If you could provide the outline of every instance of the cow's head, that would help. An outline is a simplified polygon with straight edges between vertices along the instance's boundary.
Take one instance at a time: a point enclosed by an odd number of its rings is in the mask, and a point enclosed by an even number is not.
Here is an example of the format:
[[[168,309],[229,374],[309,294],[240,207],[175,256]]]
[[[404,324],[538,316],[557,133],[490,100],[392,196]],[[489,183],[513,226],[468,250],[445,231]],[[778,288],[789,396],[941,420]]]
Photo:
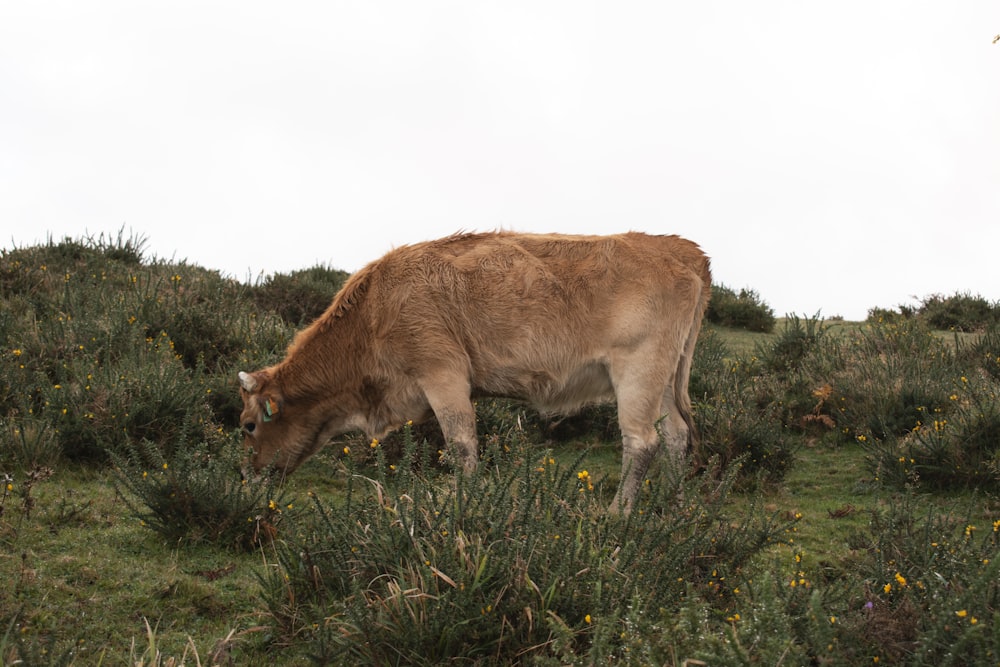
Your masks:
[[[240,372],[239,377],[243,402],[243,410],[240,417],[244,435],[244,443],[251,465],[255,471],[271,466],[290,474],[304,458],[301,425],[297,425],[295,419],[290,419],[283,399],[267,370],[252,373]]]

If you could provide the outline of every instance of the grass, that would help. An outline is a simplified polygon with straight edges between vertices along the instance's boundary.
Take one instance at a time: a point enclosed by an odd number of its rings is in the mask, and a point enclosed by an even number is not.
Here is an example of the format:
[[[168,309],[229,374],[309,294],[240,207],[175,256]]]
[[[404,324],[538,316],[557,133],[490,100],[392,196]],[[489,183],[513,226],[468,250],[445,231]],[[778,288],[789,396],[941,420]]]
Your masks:
[[[63,467],[56,475],[33,488],[34,508],[31,515],[8,499],[0,529],[0,579],[11,583],[0,596],[0,605],[15,612],[14,635],[33,642],[58,638],[60,650],[73,644],[79,664],[122,664],[131,641],[143,643],[146,621],[155,629],[160,648],[169,655],[182,655],[190,636],[206,652],[234,628],[244,630],[255,625],[252,592],[261,560],[260,555],[225,552],[211,546],[168,544],[130,518],[114,490],[109,473]]]
[[[734,357],[747,357],[753,355],[759,345],[773,344],[779,337],[783,327],[789,322],[788,318],[777,318],[774,331],[767,333],[753,332],[742,329],[738,329],[713,325],[708,325],[707,329],[716,333],[725,344]],[[866,322],[857,322],[840,320],[824,321],[824,327],[828,333],[834,336],[846,336],[866,329],[870,324]],[[936,338],[953,345],[968,344],[978,340],[981,334],[975,332],[953,331],[936,331],[932,332]]]
[[[11,635],[23,641],[44,643],[55,639],[54,654],[73,647],[76,664],[124,665],[150,647],[149,623],[157,651],[166,656],[192,655],[192,646],[204,664],[276,664],[297,664],[307,658],[293,646],[283,646],[277,654],[258,600],[261,574],[272,568],[275,560],[266,548],[246,554],[204,544],[168,543],[130,517],[114,492],[110,473],[77,467],[62,467],[55,475],[35,485],[31,493],[35,503],[29,516],[15,496],[8,497],[0,527],[0,580],[11,582],[0,595],[1,607],[25,610],[17,616]],[[856,445],[837,447],[818,445],[803,450],[784,483],[764,495],[767,510],[789,518],[801,515],[785,546],[775,548],[788,561],[793,553],[801,553],[809,579],[831,579],[851,565],[851,536],[868,525],[869,512],[885,504],[884,496],[871,490],[862,449]],[[343,495],[343,477],[337,474],[333,447],[311,460],[286,483],[289,497],[305,499],[310,492],[332,504]],[[605,501],[611,496],[618,473],[619,451],[614,444],[592,443],[580,465],[598,479],[605,478]],[[948,507],[974,501],[971,495],[954,497],[924,496],[925,507]],[[558,448],[554,454],[564,465],[577,461],[583,445]],[[997,505],[980,499],[978,514],[986,521]],[[754,495],[736,493],[730,500],[736,509]]]

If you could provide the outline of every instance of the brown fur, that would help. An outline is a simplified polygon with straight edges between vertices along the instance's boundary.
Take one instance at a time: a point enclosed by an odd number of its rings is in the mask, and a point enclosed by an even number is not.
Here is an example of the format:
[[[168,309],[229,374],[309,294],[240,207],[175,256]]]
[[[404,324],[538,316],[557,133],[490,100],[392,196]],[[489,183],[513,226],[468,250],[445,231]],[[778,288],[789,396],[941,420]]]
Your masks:
[[[540,235],[498,232],[459,235],[395,249],[352,276],[322,316],[295,337],[283,362],[252,374],[241,374],[247,442],[255,469],[271,464],[290,472],[333,436],[355,429],[376,438],[410,420],[418,421],[434,413],[466,472],[477,466],[477,448],[472,397],[481,395],[526,399],[544,412],[569,412],[593,402],[616,398],[623,437],[623,475],[616,506],[629,510],[661,436],[675,458],[681,456],[693,432],[688,382],[694,347],[711,291],[709,260],[695,244],[679,237],[630,233],[611,236]],[[273,416],[264,421],[265,401],[271,401]]]

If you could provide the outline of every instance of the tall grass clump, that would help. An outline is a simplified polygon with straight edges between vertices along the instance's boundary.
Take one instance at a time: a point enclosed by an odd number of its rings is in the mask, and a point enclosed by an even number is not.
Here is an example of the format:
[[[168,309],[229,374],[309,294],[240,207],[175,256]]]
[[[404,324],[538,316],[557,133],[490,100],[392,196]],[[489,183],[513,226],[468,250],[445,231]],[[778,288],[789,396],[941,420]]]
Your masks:
[[[602,482],[575,466],[562,466],[543,451],[508,441],[504,465],[484,465],[473,478],[436,479],[404,461],[397,467],[381,462],[370,477],[348,467],[348,494],[342,504],[331,505],[314,497],[312,519],[300,521],[276,547],[277,561],[264,578],[262,596],[276,631],[287,641],[308,642],[318,660],[382,664],[435,664],[447,660],[478,660],[493,664],[533,661],[542,663],[603,662],[622,657],[632,620],[677,608],[689,594],[702,596],[714,606],[725,607],[739,583],[742,568],[780,537],[785,527],[752,503],[731,516],[723,508],[731,480],[683,482],[678,474],[647,484],[641,500],[628,519],[608,512]]]

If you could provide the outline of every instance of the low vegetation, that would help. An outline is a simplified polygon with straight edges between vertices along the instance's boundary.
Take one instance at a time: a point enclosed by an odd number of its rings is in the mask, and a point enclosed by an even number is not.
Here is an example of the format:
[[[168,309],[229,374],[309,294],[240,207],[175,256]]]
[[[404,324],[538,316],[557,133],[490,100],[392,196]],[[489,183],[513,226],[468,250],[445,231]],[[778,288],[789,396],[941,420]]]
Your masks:
[[[651,473],[637,510],[625,519],[606,512],[617,482],[619,454],[613,408],[599,407],[553,422],[506,400],[478,404],[484,464],[470,479],[455,474],[438,461],[443,442],[433,425],[414,425],[380,443],[347,436],[307,463],[292,479],[242,476],[235,372],[279,359],[297,326],[319,313],[346,275],[324,266],[247,285],[199,267],[147,258],[143,241],[118,234],[0,251],[0,581],[0,663],[35,665],[435,664],[452,660],[481,664],[818,664],[995,665],[1000,655],[1000,502],[1000,340],[995,305],[969,295],[928,297],[919,309],[873,310],[866,324],[793,317],[778,320],[755,292],[717,287],[690,383],[701,439],[686,476],[662,469]]]
[[[774,329],[776,321],[773,310],[767,305],[756,291],[745,287],[738,292],[724,285],[713,285],[711,300],[705,317],[708,322],[719,326],[743,329],[754,332],[771,333]]]

